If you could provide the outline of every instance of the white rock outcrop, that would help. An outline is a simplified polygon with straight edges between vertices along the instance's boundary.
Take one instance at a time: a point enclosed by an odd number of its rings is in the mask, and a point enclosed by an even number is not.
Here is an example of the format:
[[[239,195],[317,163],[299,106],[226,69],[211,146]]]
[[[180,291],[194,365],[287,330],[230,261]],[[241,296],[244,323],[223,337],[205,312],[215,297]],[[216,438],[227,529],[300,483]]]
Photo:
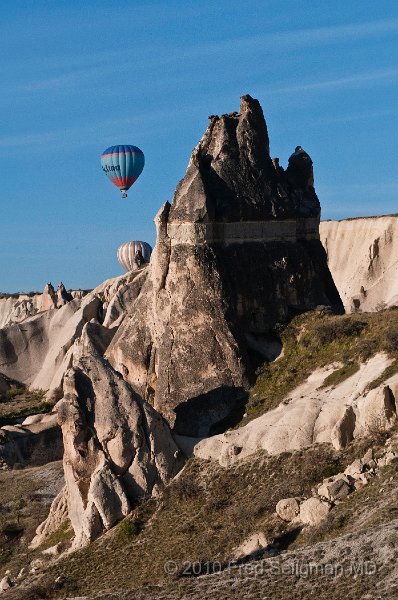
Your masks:
[[[379,310],[384,307],[395,306],[398,302],[398,215],[361,218],[336,221],[323,221],[320,225],[320,236],[328,256],[328,264],[347,313],[359,310],[366,312]]]
[[[122,320],[125,314],[125,308],[119,299],[118,309],[115,306],[116,298],[120,298],[119,294],[133,278],[130,273],[117,278],[108,280],[86,295],[75,294],[75,298],[66,302],[57,310],[48,309],[26,319],[22,322],[10,324],[0,330],[0,373],[27,385],[32,389],[42,389],[48,391],[48,398],[60,397],[63,376],[72,363],[71,353],[74,342],[80,338],[84,325],[91,320],[105,320],[108,327],[113,327],[115,319]],[[109,342],[115,331],[108,333],[105,347]],[[61,286],[58,290],[61,296],[65,295]],[[111,304],[113,308],[108,316],[107,311]]]
[[[234,558],[238,560],[245,557],[255,554],[266,548],[270,544],[263,532],[256,532],[250,536],[242,542],[239,547],[234,550]]]
[[[369,384],[382,374],[391,361],[386,354],[380,353],[362,364],[357,372],[338,385],[329,387],[321,387],[326,377],[342,365],[336,364],[315,371],[305,382],[290,393],[288,397],[276,408],[253,420],[243,427],[202,440],[194,447],[194,453],[198,458],[217,460],[222,466],[228,466],[248,456],[261,449],[273,454],[301,449],[316,443],[332,443],[336,449],[342,448],[355,438],[372,431],[374,427],[388,430],[396,420],[396,404],[398,400],[398,375],[394,375],[372,391],[367,390]]]

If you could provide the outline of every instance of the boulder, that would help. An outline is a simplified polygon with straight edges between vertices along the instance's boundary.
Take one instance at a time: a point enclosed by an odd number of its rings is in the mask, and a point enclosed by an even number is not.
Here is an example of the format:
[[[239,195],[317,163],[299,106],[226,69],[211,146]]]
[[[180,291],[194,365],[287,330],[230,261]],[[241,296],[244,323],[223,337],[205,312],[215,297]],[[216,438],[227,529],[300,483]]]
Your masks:
[[[309,498],[303,502],[300,506],[300,510],[298,518],[303,524],[313,526],[317,525],[323,521],[327,516],[331,508],[330,504],[321,500],[317,498]]]
[[[6,575],[1,579],[0,584],[0,592],[5,592],[12,587],[13,584],[11,579],[9,575]]]
[[[339,450],[347,446],[354,438],[354,434],[356,422],[356,415],[352,405],[347,405],[342,416],[337,422],[334,427],[331,433],[331,441],[334,447]]]
[[[343,474],[334,478],[324,481],[317,489],[318,495],[332,502],[337,500],[341,500],[348,496],[351,492],[352,488],[348,480]]]
[[[286,498],[279,501],[276,506],[276,512],[279,517],[285,521],[290,522],[294,520],[298,516],[300,509],[299,499],[292,497],[294,498]]]
[[[355,479],[359,479],[360,475],[363,473],[364,469],[364,464],[362,460],[360,459],[356,459],[344,470],[344,474],[351,477]]]
[[[370,434],[375,434],[382,433],[391,429],[397,420],[396,403],[393,389],[396,395],[398,391],[398,377],[392,377],[391,385],[384,385],[372,390],[359,401],[358,405],[360,410],[359,417],[356,427],[363,435]]]
[[[242,542],[239,547],[234,550],[234,558],[238,560],[245,557],[253,555],[260,552],[266,548],[269,544],[269,543],[265,535],[261,532],[256,532],[250,536]]]

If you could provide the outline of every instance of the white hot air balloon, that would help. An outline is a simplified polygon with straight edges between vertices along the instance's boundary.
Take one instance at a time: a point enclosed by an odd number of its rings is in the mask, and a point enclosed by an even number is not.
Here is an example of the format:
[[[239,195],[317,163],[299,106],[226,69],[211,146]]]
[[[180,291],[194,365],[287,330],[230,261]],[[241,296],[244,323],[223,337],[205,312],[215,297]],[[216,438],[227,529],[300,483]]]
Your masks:
[[[144,264],[149,262],[152,251],[152,247],[148,243],[141,241],[129,241],[120,246],[117,253],[117,257],[119,262],[126,272],[134,271],[141,267]]]

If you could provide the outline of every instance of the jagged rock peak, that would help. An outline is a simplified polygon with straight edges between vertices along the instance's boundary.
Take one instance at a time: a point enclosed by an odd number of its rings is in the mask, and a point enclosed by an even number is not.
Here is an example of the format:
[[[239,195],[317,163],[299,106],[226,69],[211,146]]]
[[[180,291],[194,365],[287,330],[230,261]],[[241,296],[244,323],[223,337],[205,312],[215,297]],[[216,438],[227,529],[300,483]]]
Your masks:
[[[303,155],[297,156],[294,167],[290,167],[289,175],[271,160],[267,127],[260,103],[249,95],[241,97],[240,111],[219,116],[211,115],[209,124],[199,144],[194,148],[186,174],[178,186],[172,204],[169,222],[186,222],[195,223],[278,220],[308,217],[319,218],[320,210],[319,202],[313,187],[312,162],[308,154],[303,151]],[[304,168],[304,177],[300,174]],[[304,156],[307,161],[304,165]]]

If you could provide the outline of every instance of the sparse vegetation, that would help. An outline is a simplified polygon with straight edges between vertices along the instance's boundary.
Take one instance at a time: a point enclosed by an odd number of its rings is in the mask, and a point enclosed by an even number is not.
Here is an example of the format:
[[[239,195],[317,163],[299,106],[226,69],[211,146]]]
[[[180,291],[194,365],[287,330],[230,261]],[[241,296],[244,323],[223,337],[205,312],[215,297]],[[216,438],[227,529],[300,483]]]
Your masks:
[[[130,515],[118,524],[117,530],[120,537],[128,540],[129,539],[133,538],[138,535],[142,530],[144,525],[143,521],[139,518],[132,518]]]
[[[125,589],[150,583],[154,584],[165,579],[164,565],[167,560],[177,561],[176,577],[185,561],[193,561],[207,570],[214,562],[223,564],[230,560],[235,548],[254,531],[263,531],[267,538],[283,545],[296,536],[287,535],[287,525],[275,517],[275,505],[282,497],[310,495],[312,486],[321,481],[329,469],[344,469],[351,459],[351,454],[339,455],[328,445],[322,444],[306,450],[269,457],[262,451],[228,470],[208,461],[190,460],[183,472],[158,500],[150,499],[142,501],[129,517],[120,523],[113,532],[78,552],[64,558],[51,569],[52,577],[64,576],[67,581],[74,582],[76,595],[99,591],[105,577],[109,590]],[[64,598],[69,590],[67,586],[61,595],[53,597]],[[136,528],[137,520],[141,525]]]
[[[321,311],[308,313],[295,318],[281,333],[284,350],[283,356],[275,362],[265,364],[259,369],[257,380],[250,394],[246,409],[246,415],[239,425],[244,424],[278,405],[294,388],[302,383],[316,369],[334,363],[342,363],[342,367],[328,377],[327,385],[336,385],[356,372],[360,363],[383,351],[389,354],[395,361],[372,385],[376,386],[398,371],[398,310],[389,309],[379,313],[366,313],[338,316],[325,314]]]
[[[347,379],[356,373],[359,369],[359,364],[356,362],[351,362],[351,361],[341,367],[329,375],[325,380],[322,387],[327,387],[337,385],[341,383],[346,379]]]
[[[73,539],[74,535],[73,529],[69,520],[65,520],[58,529],[58,530],[49,535],[39,549],[44,550],[58,544],[62,544],[66,545]]]
[[[44,400],[45,392],[42,390],[29,390],[19,384],[13,384],[4,394],[0,395],[0,419],[11,419],[31,415],[50,412],[54,408],[52,404]]]
[[[51,463],[45,466],[18,470],[6,471],[0,470],[0,565],[3,570],[10,569],[14,574],[18,572],[20,568],[28,566],[31,560],[37,556],[38,552],[29,551],[28,546],[38,526],[47,516],[50,504],[55,493],[54,487],[62,480],[62,463]],[[62,527],[60,532],[53,534],[40,550],[64,540],[67,533],[66,528]],[[69,529],[69,539],[72,533]]]

